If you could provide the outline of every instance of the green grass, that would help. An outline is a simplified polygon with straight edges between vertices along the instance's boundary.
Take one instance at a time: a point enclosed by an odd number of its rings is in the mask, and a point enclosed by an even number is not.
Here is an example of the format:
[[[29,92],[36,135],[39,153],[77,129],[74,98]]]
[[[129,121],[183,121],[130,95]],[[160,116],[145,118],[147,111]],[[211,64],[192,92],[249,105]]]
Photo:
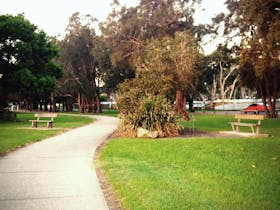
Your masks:
[[[116,138],[109,142],[104,148],[100,156],[100,164],[120,199],[124,209],[228,209],[279,209],[280,203],[280,120],[266,119],[263,123],[263,133],[273,133],[272,137],[266,138],[201,138],[153,140]],[[227,122],[234,117],[215,115],[211,116],[195,115],[197,129],[208,131],[231,130]]]
[[[45,128],[47,123],[39,123],[39,129],[31,129],[31,122],[28,121],[35,118],[33,113],[17,113],[17,122],[6,122],[0,121],[0,154],[23,146],[29,143],[37,141],[60,133],[66,130],[81,126],[89,123],[93,121],[91,118],[84,117],[70,116],[59,115],[54,121],[54,129],[41,130],[40,127]]]
[[[96,115],[108,116],[113,117],[118,117],[119,112],[117,110],[113,109],[104,109],[102,113]]]
[[[221,131],[231,131],[232,129],[229,123],[229,122],[233,122],[237,121],[234,117],[233,115],[223,115],[203,114],[195,114],[194,117],[194,121],[195,129],[197,130],[214,132]],[[279,135],[280,130],[280,120],[278,119],[271,119],[265,118],[262,122],[261,129],[260,127],[260,132],[263,133],[270,134],[271,136],[275,136]],[[181,121],[180,124],[187,128],[191,127],[191,121]],[[242,127],[240,128],[242,132],[251,132],[251,131],[250,127]],[[250,120],[242,120],[242,122],[252,122],[256,123],[258,121]]]

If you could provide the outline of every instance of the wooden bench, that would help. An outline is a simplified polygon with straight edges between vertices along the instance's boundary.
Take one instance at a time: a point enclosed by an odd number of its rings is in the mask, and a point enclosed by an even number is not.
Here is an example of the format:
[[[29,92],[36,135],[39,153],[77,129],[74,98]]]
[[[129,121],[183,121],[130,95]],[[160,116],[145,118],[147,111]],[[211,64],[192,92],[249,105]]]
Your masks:
[[[46,122],[47,124],[47,128],[52,128],[53,126],[53,122],[55,117],[57,117],[57,114],[55,113],[36,113],[34,116],[38,119],[32,120],[28,120],[32,122],[32,127],[38,127],[38,122]],[[51,118],[49,119],[45,119],[46,118]],[[44,118],[44,119],[40,119],[40,118]]]
[[[240,126],[244,126],[251,127],[252,133],[255,134],[259,134],[259,130],[261,125],[261,121],[264,120],[264,116],[263,115],[259,115],[241,114],[237,114],[236,116],[235,114],[235,119],[237,119],[237,122],[228,122],[231,124],[233,131],[240,132]],[[257,120],[257,122],[255,123],[240,122],[242,121],[240,120]],[[254,127],[256,127],[256,131],[255,133]]]

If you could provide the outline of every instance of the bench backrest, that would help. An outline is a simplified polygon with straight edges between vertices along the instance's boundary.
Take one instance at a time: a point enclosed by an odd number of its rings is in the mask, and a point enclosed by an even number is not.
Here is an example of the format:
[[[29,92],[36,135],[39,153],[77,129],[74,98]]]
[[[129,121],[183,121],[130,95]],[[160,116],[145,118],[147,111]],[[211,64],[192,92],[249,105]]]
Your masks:
[[[235,114],[235,119],[239,119],[254,120],[264,120],[264,116],[262,115],[257,115],[243,114],[237,114],[236,116]]]
[[[53,121],[53,118],[57,117],[57,113],[37,113],[34,115],[39,121],[39,118],[51,118]]]

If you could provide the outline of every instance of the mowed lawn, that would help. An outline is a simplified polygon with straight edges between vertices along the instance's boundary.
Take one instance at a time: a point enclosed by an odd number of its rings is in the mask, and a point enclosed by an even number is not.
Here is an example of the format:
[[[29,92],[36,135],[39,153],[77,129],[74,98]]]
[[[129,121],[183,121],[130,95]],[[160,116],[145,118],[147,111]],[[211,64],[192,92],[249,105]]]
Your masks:
[[[41,140],[48,137],[58,134],[67,130],[87,124],[93,122],[93,118],[74,116],[58,115],[58,117],[54,119],[53,129],[46,129],[46,122],[39,123],[39,128],[31,128],[31,122],[28,121],[34,118],[34,113],[17,113],[17,122],[6,122],[0,121],[0,154],[23,146],[29,143]]]
[[[114,138],[104,148],[99,158],[101,166],[113,187],[124,208],[133,210],[142,209],[231,209],[280,209],[280,120],[272,119],[265,119],[261,131],[272,135],[267,138],[180,138],[159,140]],[[228,122],[233,120],[233,116],[207,115],[195,115],[195,120],[196,129],[207,131],[231,130]],[[183,123],[186,127],[189,123]]]

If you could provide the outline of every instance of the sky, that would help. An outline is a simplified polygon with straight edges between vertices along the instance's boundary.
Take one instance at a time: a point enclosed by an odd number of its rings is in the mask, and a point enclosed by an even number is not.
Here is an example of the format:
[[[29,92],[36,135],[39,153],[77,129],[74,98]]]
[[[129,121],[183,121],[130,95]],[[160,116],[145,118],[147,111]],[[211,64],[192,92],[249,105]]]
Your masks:
[[[73,13],[78,12],[83,15],[88,14],[96,18],[100,21],[105,21],[107,16],[110,12],[112,8],[110,6],[113,0],[0,0],[0,15],[9,14],[16,15],[22,13],[24,14],[26,19],[28,19],[31,23],[35,24],[38,28],[44,31],[50,36],[54,36],[63,35],[65,30],[68,23],[69,18]],[[202,7],[198,8],[197,13],[194,17],[196,23],[211,23],[211,18],[217,14],[221,12],[225,11],[224,0],[203,0]],[[138,0],[119,0],[122,5],[132,6],[137,4]],[[215,49],[216,42],[210,43],[205,47],[205,51],[207,54]]]

